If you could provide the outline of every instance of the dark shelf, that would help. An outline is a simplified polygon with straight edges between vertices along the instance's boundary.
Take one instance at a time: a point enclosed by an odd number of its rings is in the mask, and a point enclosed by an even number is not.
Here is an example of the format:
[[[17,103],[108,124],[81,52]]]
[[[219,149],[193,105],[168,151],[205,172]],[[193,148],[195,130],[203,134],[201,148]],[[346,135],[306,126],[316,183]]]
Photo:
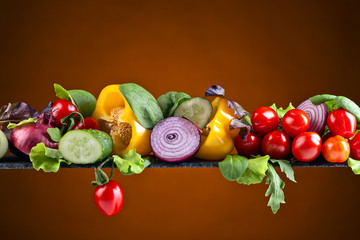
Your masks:
[[[199,159],[193,159],[185,162],[173,163],[168,163],[160,161],[156,161],[147,168],[213,168],[218,167],[218,161],[206,161]],[[0,159],[0,169],[33,169],[32,163],[27,159],[21,159],[13,155],[6,155],[4,158]],[[320,158],[310,163],[305,163],[297,161],[292,161],[291,165],[294,167],[347,167],[347,163],[329,163]],[[84,165],[76,164],[67,165],[62,163],[61,168],[92,168],[96,167],[101,163],[96,163],[94,164],[88,164]],[[106,168],[112,167],[110,163],[103,166]]]

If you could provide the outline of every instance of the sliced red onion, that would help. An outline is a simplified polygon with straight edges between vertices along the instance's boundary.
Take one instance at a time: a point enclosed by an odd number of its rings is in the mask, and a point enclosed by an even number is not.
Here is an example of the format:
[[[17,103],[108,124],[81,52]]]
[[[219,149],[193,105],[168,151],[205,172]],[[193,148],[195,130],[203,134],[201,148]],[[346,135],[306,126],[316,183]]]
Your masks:
[[[178,162],[187,160],[194,156],[198,150],[200,146],[200,133],[196,125],[190,121],[184,118],[178,117],[170,117],[165,119],[160,122],[153,128],[150,139],[151,147],[156,157],[163,161],[170,162]]]
[[[310,127],[308,131],[315,132],[321,135],[324,132],[326,124],[327,114],[328,116],[327,108],[325,103],[322,103],[318,105],[314,105],[310,100],[307,100],[303,102],[296,108],[302,110],[309,116],[310,122]]]

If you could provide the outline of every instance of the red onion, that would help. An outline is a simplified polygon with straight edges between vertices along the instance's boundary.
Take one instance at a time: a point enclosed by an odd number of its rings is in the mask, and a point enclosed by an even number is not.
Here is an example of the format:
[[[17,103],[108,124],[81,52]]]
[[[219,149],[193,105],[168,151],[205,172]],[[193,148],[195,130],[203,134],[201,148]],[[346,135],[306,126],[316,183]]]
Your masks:
[[[28,155],[30,152],[32,147],[36,146],[39,143],[43,142],[46,147],[51,148],[58,149],[58,143],[52,141],[47,131],[48,128],[53,128],[54,126],[52,125],[53,121],[53,117],[51,112],[45,112],[38,116],[39,120],[35,123],[27,123],[14,128],[11,133],[10,138],[11,143],[19,150],[24,153]]]
[[[156,157],[164,161],[169,162],[177,162],[184,161],[194,156],[198,150],[200,146],[200,133],[196,125],[190,121],[184,118],[178,117],[170,117],[165,119],[160,122],[153,128],[150,139],[151,147]]]
[[[322,103],[318,105],[314,105],[310,100],[307,100],[303,102],[296,108],[302,110],[309,116],[310,122],[310,127],[308,131],[311,132],[315,132],[321,135],[324,132],[328,113],[327,112],[327,108],[325,103]]]

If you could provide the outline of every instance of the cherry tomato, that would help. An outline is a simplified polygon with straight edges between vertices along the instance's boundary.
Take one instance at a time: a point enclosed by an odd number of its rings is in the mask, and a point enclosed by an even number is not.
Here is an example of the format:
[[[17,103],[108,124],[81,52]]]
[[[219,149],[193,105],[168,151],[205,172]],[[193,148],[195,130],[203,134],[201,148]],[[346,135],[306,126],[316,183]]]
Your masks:
[[[295,137],[300,133],[308,131],[310,126],[310,120],[308,116],[303,110],[297,109],[292,109],[287,112],[284,116],[281,121],[281,125],[283,129],[283,131],[291,137]]]
[[[241,139],[239,135],[238,134],[234,140],[235,142],[236,151],[237,149],[238,154],[246,157],[250,159],[251,155],[257,155],[260,153],[261,149],[261,138],[258,134],[253,131],[250,131],[244,140]]]
[[[335,135],[339,135],[345,138],[349,138],[353,136],[355,134],[357,122],[355,116],[349,112],[343,109],[339,109],[331,111],[327,119],[327,124],[329,128],[330,131]]]
[[[109,180],[109,182],[101,186],[96,186],[94,197],[95,203],[99,210],[106,216],[110,216],[114,215],[120,211],[123,205],[123,192],[119,184],[113,180]]]
[[[360,132],[356,134],[352,140],[350,140],[350,151],[351,157],[357,160],[360,160]]]
[[[309,162],[314,160],[320,155],[322,148],[322,141],[320,135],[314,132],[303,132],[296,136],[292,144],[292,152],[295,158],[300,161],[303,162]]]
[[[61,119],[65,118],[66,117],[70,114],[77,111],[77,110],[76,106],[72,104],[69,100],[61,99],[59,99],[55,101],[52,106],[52,112],[55,119],[54,121],[54,125],[59,128],[61,128],[63,124],[61,123]]]
[[[91,129],[100,130],[100,128],[99,124],[96,119],[95,119],[91,117],[86,117],[88,118],[84,118],[84,122],[80,121],[79,121],[74,125],[73,130],[80,129]]]
[[[256,109],[251,118],[252,125],[255,131],[260,134],[264,135],[277,129],[278,129],[279,123],[279,118],[277,114],[274,110],[269,107],[261,107],[257,109]]]
[[[262,139],[261,146],[262,153],[265,155],[269,155],[272,159],[283,159],[287,157],[289,155],[290,151],[290,140],[289,136],[282,131],[278,130],[269,133]]]
[[[322,153],[325,159],[329,162],[336,163],[340,163],[345,162],[348,158],[350,154],[350,146],[348,142],[347,142],[345,138],[339,135],[335,135],[337,136],[331,137],[324,142],[322,148]]]

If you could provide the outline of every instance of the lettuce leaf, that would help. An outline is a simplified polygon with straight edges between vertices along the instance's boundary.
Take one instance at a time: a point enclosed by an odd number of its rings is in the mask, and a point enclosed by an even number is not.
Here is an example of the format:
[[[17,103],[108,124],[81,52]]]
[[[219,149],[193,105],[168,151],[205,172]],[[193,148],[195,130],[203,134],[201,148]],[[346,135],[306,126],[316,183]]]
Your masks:
[[[290,103],[288,107],[285,109],[281,108],[283,107],[277,108],[275,102],[274,104],[269,107],[275,110],[277,114],[280,119],[284,117],[284,116],[289,110],[294,109],[296,108],[291,104],[293,103]]]
[[[22,121],[18,123],[9,123],[7,126],[8,129],[14,129],[14,128],[22,125],[28,123],[33,123],[37,122],[37,119],[32,118],[28,118],[28,119]]]
[[[268,164],[268,175],[266,180],[266,184],[270,184],[265,194],[266,197],[270,196],[267,206],[270,206],[274,214],[279,210],[280,206],[281,203],[285,203],[285,198],[284,193],[282,189],[284,188],[285,184],[276,172],[273,166],[269,163]]]
[[[68,164],[72,164],[68,161],[64,160],[62,156],[58,150],[45,147],[44,143],[40,143],[33,147],[30,152],[29,156],[34,168],[38,171],[41,169],[45,172],[58,172],[61,162],[64,162]]]
[[[113,158],[116,165],[120,172],[125,175],[138,174],[142,172],[145,168],[145,159],[142,158],[141,155],[136,152],[136,149],[133,149],[126,153],[119,155],[113,155]],[[147,166],[150,165],[148,158],[146,162]]]
[[[353,159],[349,157],[347,161],[349,168],[350,166],[352,170],[356,175],[360,175],[360,161],[358,160]]]
[[[247,184],[245,185],[256,184],[262,182],[262,181],[265,176],[268,169],[268,160],[271,158],[267,155],[265,156],[259,157],[252,159],[249,160],[249,164],[248,167],[241,177],[237,179],[237,182],[241,184]]]

